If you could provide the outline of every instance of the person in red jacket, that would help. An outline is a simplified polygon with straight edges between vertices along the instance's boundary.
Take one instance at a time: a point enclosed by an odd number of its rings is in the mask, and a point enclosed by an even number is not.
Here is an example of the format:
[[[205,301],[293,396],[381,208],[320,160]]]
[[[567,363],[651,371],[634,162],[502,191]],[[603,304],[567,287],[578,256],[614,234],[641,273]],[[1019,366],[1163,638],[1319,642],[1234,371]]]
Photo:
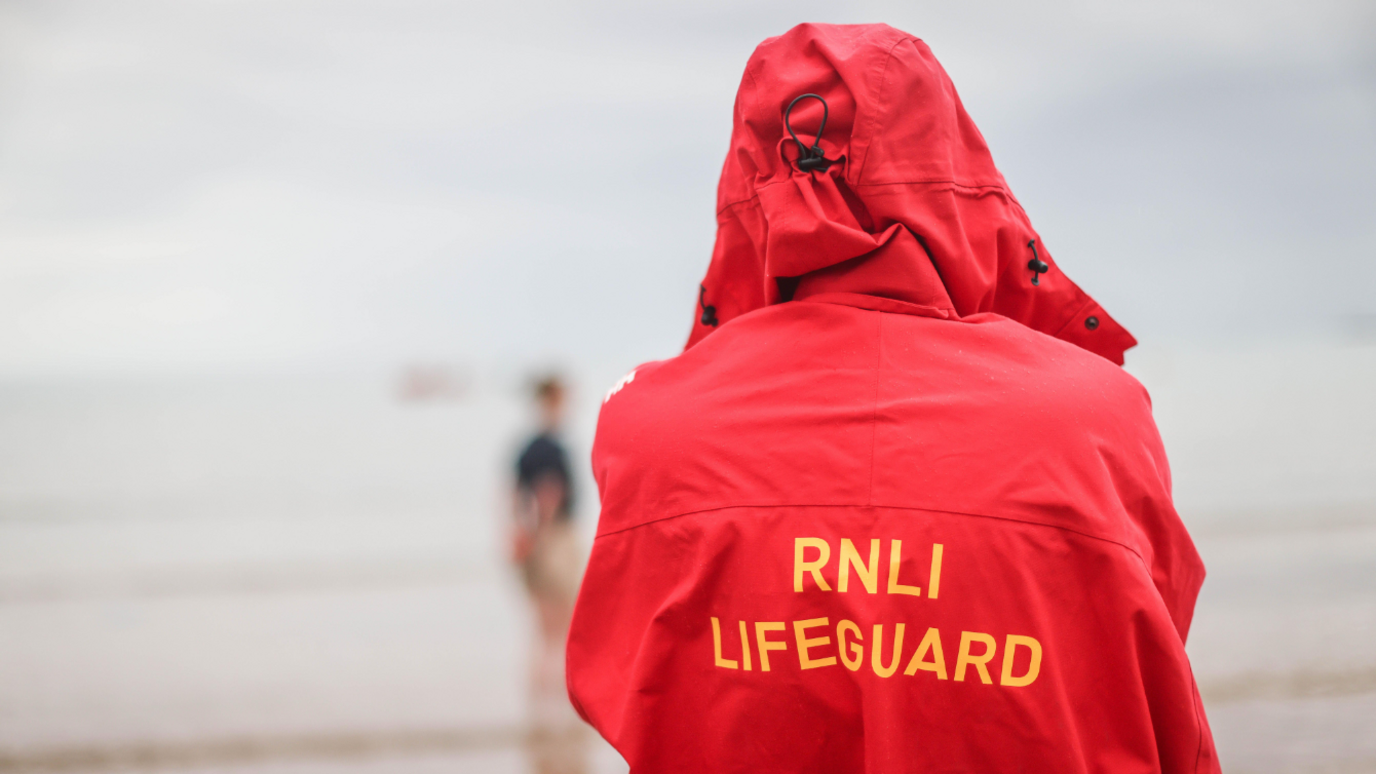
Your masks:
[[[745,68],[718,196],[718,236],[683,354],[636,368],[612,389],[603,405],[592,459],[603,508],[567,647],[568,688],[578,711],[625,757],[634,772],[1218,772],[1219,765],[1184,645],[1204,568],[1171,502],[1169,470],[1144,388],[1118,366],[1134,338],[1063,274],[1009,189],[944,71],[923,41],[885,25],[808,25],[761,43]]]

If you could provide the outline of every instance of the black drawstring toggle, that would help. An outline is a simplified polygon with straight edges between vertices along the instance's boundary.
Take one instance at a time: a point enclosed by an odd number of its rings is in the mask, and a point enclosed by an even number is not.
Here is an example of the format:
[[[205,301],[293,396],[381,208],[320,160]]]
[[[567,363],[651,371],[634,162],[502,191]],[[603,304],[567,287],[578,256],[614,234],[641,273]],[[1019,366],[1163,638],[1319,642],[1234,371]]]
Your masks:
[[[1032,249],[1034,257],[1027,264],[1028,269],[1033,272],[1032,283],[1035,286],[1039,285],[1039,279],[1040,275],[1048,272],[1050,267],[1046,262],[1040,260],[1036,247],[1036,240],[1033,239],[1028,242],[1028,246]]]
[[[701,324],[705,326],[716,327],[719,323],[716,314],[715,306],[706,304],[705,299],[705,286],[700,284],[700,304],[703,310],[700,319]]]
[[[799,149],[799,157],[796,162],[798,167],[801,171],[810,172],[815,170],[826,171],[830,165],[837,162],[825,158],[823,150],[820,145],[820,138],[824,132],[826,123],[829,116],[829,109],[825,100],[819,95],[812,93],[807,93],[794,98],[786,109],[784,117],[785,128],[793,138]],[[807,98],[814,98],[822,103],[824,112],[813,146],[809,148],[805,146],[791,126],[789,118],[792,110],[796,103]]]

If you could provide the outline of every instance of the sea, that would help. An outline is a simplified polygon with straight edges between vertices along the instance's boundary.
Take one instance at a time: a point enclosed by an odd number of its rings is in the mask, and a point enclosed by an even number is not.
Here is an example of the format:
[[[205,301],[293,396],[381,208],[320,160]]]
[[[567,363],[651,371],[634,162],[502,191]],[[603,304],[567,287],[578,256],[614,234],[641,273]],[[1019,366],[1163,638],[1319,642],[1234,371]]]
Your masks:
[[[400,369],[144,376],[57,376],[0,378],[0,772],[427,772],[626,771],[617,753],[592,733],[563,769],[533,755],[526,684],[533,620],[516,576],[504,558],[510,461],[532,423],[520,368],[455,362],[443,389],[412,391]],[[1376,772],[1376,344],[1368,340],[1142,348],[1130,354],[1128,369],[1147,386],[1171,460],[1177,505],[1209,569],[1187,644],[1226,772]],[[579,526],[590,539],[598,510],[586,460],[601,396],[631,363],[566,369],[575,391],[568,440],[581,464],[578,482]]]

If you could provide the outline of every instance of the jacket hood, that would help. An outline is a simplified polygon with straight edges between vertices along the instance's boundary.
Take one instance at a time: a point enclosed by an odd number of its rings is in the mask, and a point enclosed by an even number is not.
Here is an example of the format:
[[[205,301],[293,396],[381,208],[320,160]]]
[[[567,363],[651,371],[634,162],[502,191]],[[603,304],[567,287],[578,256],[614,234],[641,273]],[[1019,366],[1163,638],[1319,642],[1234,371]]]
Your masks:
[[[732,140],[718,186],[718,231],[712,260],[700,291],[688,348],[734,317],[787,300],[834,300],[878,309],[953,318],[993,312],[1122,364],[1124,351],[1137,342],[1061,271],[995,165],[983,137],[965,111],[948,76],[923,41],[886,25],[802,25],[762,43],[748,61],[735,102]],[[824,169],[800,170],[797,161],[816,145],[831,163]]]

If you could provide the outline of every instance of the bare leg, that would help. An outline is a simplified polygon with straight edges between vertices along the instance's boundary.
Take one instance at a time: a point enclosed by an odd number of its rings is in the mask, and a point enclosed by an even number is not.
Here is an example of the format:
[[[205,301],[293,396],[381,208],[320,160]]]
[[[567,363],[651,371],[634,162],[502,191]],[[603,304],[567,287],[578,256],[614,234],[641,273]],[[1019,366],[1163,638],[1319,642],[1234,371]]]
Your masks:
[[[564,598],[534,598],[539,632],[534,655],[532,683],[532,696],[535,712],[530,751],[533,770],[541,774],[580,774],[587,769],[587,730],[575,716],[568,702],[564,678],[564,652],[573,608]]]

